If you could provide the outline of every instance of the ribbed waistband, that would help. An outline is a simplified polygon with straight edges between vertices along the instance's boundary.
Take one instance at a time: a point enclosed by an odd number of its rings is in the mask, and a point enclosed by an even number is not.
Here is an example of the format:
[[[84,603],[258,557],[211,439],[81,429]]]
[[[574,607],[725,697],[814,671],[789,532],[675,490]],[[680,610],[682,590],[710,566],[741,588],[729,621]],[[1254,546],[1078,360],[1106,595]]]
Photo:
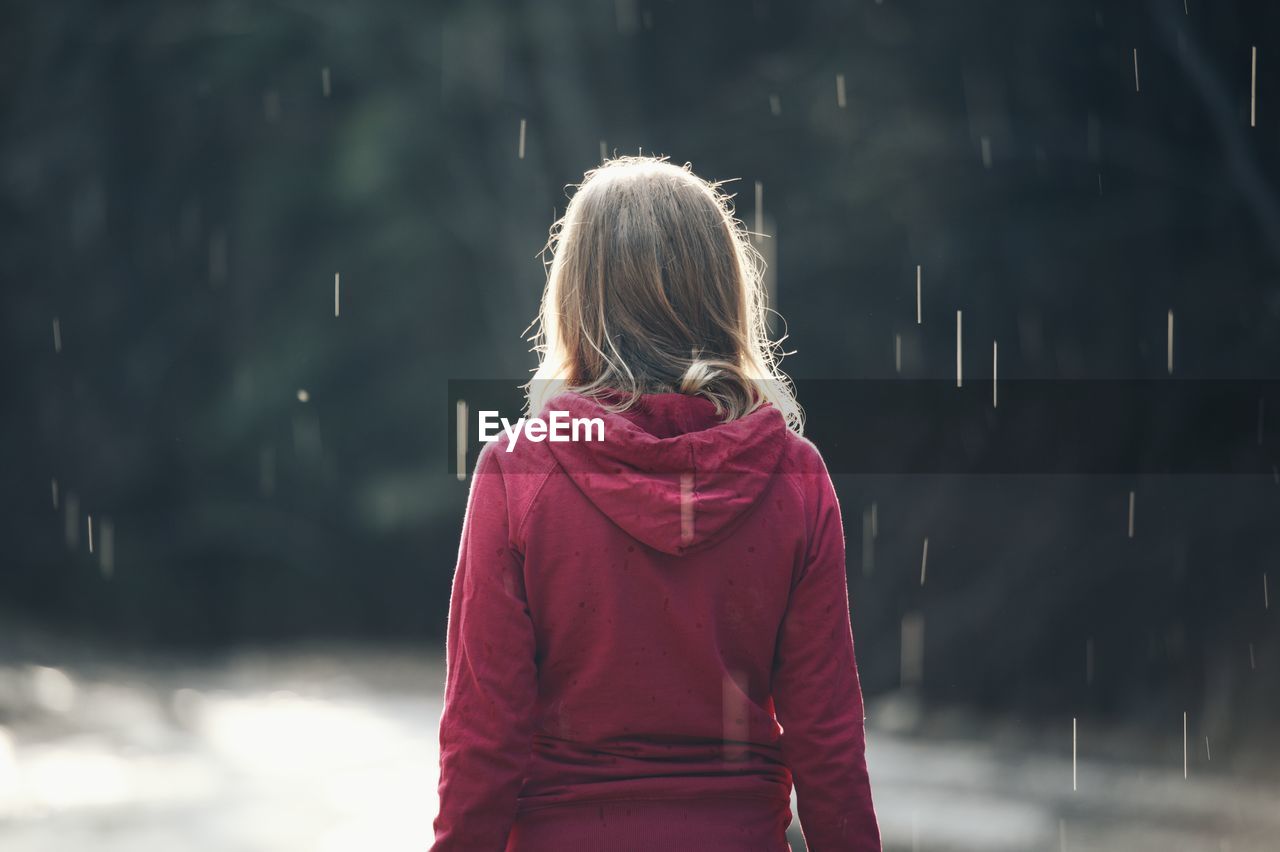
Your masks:
[[[649,798],[583,802],[537,807],[518,814],[505,852],[651,852],[655,850],[697,849],[703,852],[792,852],[785,835],[791,820],[790,806],[755,798]]]

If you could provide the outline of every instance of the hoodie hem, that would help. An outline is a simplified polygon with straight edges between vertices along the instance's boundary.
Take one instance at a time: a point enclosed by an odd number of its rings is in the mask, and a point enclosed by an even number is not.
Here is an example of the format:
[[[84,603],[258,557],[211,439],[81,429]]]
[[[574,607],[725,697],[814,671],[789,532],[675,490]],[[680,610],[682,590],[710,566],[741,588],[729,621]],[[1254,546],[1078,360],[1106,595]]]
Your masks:
[[[611,797],[583,798],[566,801],[527,804],[521,804],[518,808],[519,813],[525,813],[553,808],[570,808],[622,803],[661,801],[693,802],[724,801],[739,801],[744,800],[753,802],[780,803],[776,797],[763,795],[741,794],[717,795],[713,796],[668,794],[651,796],[633,795]]]
[[[744,795],[740,796],[637,796],[555,803],[520,809],[505,852],[637,852],[658,849],[696,849],[712,852],[790,852],[785,832],[792,819],[789,803],[768,797]]]

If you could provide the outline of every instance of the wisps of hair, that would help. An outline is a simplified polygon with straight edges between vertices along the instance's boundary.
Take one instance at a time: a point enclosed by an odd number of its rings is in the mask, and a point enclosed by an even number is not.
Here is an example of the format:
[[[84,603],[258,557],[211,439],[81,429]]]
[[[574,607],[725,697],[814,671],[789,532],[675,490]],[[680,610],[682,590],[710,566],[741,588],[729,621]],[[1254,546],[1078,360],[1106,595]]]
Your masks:
[[[661,157],[623,156],[607,161],[584,175],[563,216],[553,225],[542,255],[548,278],[531,340],[540,364],[525,388],[529,413],[537,415],[552,396],[566,390],[601,399],[611,410],[626,410],[641,394],[671,392],[702,396],[713,402],[722,421],[737,419],[768,403],[778,408],[793,432],[803,432],[803,416],[790,379],[780,368],[784,336],[771,340],[766,319],[770,310],[763,284],[764,262],[720,182],[711,183]]]

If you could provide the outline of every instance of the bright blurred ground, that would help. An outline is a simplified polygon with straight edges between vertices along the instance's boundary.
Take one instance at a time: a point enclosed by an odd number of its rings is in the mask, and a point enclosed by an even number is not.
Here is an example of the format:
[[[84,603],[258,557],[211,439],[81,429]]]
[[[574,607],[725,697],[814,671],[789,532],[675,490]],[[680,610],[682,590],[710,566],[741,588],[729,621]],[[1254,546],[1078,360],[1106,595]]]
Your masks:
[[[241,653],[195,663],[169,660],[118,665],[82,656],[56,668],[9,661],[0,666],[0,849],[10,852],[93,849],[97,852],[311,852],[424,850],[434,812],[442,670],[439,657],[404,651],[316,648],[304,651]],[[1214,763],[1199,742],[1184,780],[1179,741],[1175,760],[1157,766],[1118,762],[1129,733],[1082,727],[1076,791],[1072,791],[1069,720],[1056,742],[1007,722],[993,724],[954,714],[929,726],[952,735],[924,738],[907,732],[921,729],[901,696],[869,705],[869,763],[888,850],[1274,850],[1280,833],[1280,785]],[[793,849],[805,848],[793,829]]]

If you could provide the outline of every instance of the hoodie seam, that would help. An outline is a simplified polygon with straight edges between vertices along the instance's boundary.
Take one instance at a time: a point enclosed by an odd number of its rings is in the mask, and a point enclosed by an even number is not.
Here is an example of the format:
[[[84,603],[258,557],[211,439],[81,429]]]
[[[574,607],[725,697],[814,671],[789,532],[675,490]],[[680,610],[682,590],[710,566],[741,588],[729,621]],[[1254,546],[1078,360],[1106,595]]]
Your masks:
[[[534,490],[522,512],[516,526],[513,542],[517,544],[522,544],[524,540],[524,531],[532,509],[557,466],[553,459],[550,466],[543,475],[537,486]]]
[[[698,494],[698,469],[696,451],[696,444],[691,442],[688,447],[689,457],[689,477],[690,481],[689,494],[688,525],[688,541],[684,542],[685,532],[682,527],[680,552],[683,556],[696,541]],[[684,522],[682,506],[682,515],[681,522],[683,527]]]
[[[796,478],[797,474],[789,472],[786,477],[789,484],[800,500],[803,512],[806,519],[804,549],[803,555],[799,565],[793,566],[791,573],[791,589],[793,590],[802,578],[807,570],[813,537],[812,531],[807,522],[808,513],[810,508],[810,501],[808,495]]]
[[[792,570],[792,590],[799,583],[807,572],[814,543],[814,528],[811,517],[816,504],[810,495],[811,484],[807,479],[815,474],[811,471],[798,469],[799,461],[796,456],[802,447],[793,444],[783,462],[789,469],[785,472],[785,476],[800,499],[803,510],[803,516],[806,520],[804,551],[800,566]],[[805,441],[813,451],[821,453],[811,442]],[[805,481],[800,481],[803,476]]]

